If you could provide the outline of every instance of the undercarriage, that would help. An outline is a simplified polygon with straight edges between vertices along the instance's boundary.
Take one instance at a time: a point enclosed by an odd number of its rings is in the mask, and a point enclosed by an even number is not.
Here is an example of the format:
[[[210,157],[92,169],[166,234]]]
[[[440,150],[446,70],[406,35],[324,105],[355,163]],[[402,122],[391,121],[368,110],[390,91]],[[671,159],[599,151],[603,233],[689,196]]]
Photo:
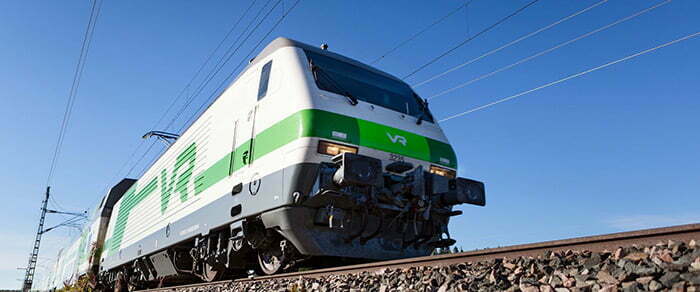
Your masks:
[[[406,162],[395,162],[383,167],[379,159],[350,153],[343,153],[333,158],[332,162],[315,165],[314,182],[306,192],[294,192],[292,204],[263,212],[223,226],[185,242],[150,255],[143,256],[128,264],[102,273],[99,278],[101,286],[132,290],[195,281],[209,281],[246,276],[250,274],[265,275],[294,270],[301,267],[316,268],[319,262],[314,259],[323,258],[326,265],[402,258],[428,255],[436,248],[443,248],[454,244],[447,227],[450,217],[461,214],[452,207],[464,203],[485,205],[483,183],[462,178],[453,178],[425,171],[420,165],[416,167]]]

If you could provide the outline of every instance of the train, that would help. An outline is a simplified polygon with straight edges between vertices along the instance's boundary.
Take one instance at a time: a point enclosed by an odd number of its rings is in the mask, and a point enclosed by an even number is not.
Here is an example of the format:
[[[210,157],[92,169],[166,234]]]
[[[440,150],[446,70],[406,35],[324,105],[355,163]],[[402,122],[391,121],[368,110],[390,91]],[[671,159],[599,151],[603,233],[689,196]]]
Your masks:
[[[137,179],[123,178],[105,194],[78,239],[60,254],[48,287],[59,288],[68,281],[86,277],[96,286],[119,291],[190,281],[211,281],[255,271],[258,275],[273,274],[308,266],[385,260],[429,255],[436,249],[454,245],[448,229],[449,218],[463,213],[453,207],[460,204],[485,205],[484,182],[457,176],[457,160],[454,150],[423,99],[405,81],[363,63],[330,51],[326,45],[318,47],[281,37],[269,43],[236,78],[180,136],[176,135],[166,151]]]

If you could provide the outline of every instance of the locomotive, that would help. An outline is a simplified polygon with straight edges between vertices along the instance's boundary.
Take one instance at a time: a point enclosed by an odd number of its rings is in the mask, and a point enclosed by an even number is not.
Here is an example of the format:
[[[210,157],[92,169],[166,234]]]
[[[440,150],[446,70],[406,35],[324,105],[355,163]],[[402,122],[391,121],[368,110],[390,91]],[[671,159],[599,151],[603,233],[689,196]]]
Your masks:
[[[448,230],[449,218],[463,213],[452,208],[461,203],[485,206],[485,190],[482,182],[456,176],[457,162],[453,149],[424,101],[402,80],[357,61],[329,51],[286,38],[277,38],[265,47],[230,85],[169,147],[138,179],[123,179],[104,196],[81,236],[59,258],[50,286],[57,287],[68,277],[88,276],[101,286],[116,289],[146,287],[193,278],[210,281],[255,269],[258,274],[271,274],[296,268],[320,259],[325,263],[374,261],[428,255],[436,249],[454,245]]]

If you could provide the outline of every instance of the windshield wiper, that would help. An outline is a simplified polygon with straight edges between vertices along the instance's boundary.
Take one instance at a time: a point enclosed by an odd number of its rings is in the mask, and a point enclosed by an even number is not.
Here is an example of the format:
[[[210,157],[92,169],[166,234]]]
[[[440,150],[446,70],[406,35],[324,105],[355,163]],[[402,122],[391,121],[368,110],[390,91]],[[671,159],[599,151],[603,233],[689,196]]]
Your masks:
[[[318,80],[317,72],[320,72],[338,92],[341,92],[341,95],[345,96],[353,106],[357,105],[359,103],[358,99],[351,94],[336,82],[329,74],[324,71],[318,66],[314,65],[310,59],[309,63],[311,67],[312,72],[317,82]]]
[[[428,110],[428,107],[427,100],[424,100],[419,97],[414,93],[414,97],[418,100],[421,107],[421,112],[417,118],[417,120],[416,124],[418,125],[422,124],[422,122]]]

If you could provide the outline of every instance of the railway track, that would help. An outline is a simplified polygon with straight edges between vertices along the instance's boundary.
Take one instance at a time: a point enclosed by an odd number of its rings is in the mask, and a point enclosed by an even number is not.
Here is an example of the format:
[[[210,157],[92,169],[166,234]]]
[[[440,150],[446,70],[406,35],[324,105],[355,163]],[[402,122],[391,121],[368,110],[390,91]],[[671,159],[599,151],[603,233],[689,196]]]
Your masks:
[[[195,289],[210,286],[224,285],[233,282],[244,282],[291,278],[313,278],[337,274],[344,274],[364,272],[371,272],[386,269],[394,269],[421,266],[438,266],[469,262],[476,262],[500,258],[507,258],[540,255],[547,251],[584,250],[595,252],[607,250],[611,251],[621,247],[636,245],[642,246],[670,240],[687,242],[700,239],[700,224],[688,224],[676,226],[641,230],[567,239],[478,250],[460,253],[421,257],[328,268],[266,276],[260,276],[208,283],[201,283],[144,290],[141,291],[169,291],[185,289]]]

